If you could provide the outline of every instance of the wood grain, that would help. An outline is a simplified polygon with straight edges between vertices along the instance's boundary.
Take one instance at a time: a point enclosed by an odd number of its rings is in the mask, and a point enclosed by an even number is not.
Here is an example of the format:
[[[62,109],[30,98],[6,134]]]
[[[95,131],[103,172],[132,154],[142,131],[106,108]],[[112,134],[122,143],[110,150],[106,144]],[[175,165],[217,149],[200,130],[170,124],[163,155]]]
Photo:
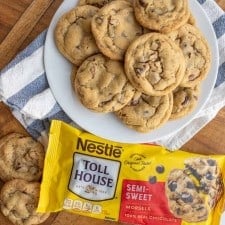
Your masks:
[[[205,127],[186,144],[182,148],[182,149],[193,152],[200,152],[206,154],[212,153],[221,154],[225,154],[225,140],[224,136],[225,130],[225,107],[218,114],[213,121],[212,121]],[[14,26],[34,1],[32,0],[0,0],[0,42],[2,42],[13,28]],[[53,214],[43,225],[90,225],[88,224],[97,225],[118,225],[122,223],[111,222],[88,218],[72,214],[66,212],[62,212],[57,214]],[[47,10],[41,17],[39,21],[36,25],[33,24],[34,29],[30,28],[28,36],[22,38],[26,40],[20,40],[20,47],[14,51],[14,55],[27,46],[39,34],[48,27],[52,17],[63,0],[54,0],[50,7]],[[5,135],[14,131],[25,133],[27,132],[18,121],[13,116],[9,108],[2,103],[0,103],[0,137]],[[0,213],[0,225],[12,225],[4,216]],[[218,4],[225,10],[225,0],[217,0]],[[5,51],[4,54],[0,56],[0,69],[4,68],[1,62],[4,60]],[[20,30],[14,36],[21,35]],[[43,2],[47,2],[47,0],[42,0]],[[16,40],[19,37],[15,37]]]
[[[34,0],[22,15],[18,21],[14,26],[7,36],[3,41],[0,46],[0,67],[2,67],[6,65],[12,58],[17,52],[21,45],[44,13],[52,2],[54,0]]]
[[[225,10],[225,1],[223,0],[216,0],[216,1],[220,7],[224,10]]]

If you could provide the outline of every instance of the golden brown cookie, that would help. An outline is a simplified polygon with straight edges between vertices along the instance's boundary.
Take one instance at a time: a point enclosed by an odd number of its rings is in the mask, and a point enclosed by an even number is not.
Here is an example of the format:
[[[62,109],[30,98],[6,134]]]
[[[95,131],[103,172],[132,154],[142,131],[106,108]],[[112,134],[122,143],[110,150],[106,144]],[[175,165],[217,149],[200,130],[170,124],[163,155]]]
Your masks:
[[[98,12],[98,8],[88,5],[83,6],[79,6],[64,14],[59,20],[56,26],[55,31],[55,42],[59,50],[67,59],[73,63],[78,66],[88,57],[99,52],[97,47],[93,36],[91,32],[91,20],[93,16]]]
[[[92,31],[96,41],[97,45],[103,54],[114,60],[123,60],[124,55],[127,48],[132,41],[143,34],[145,31],[141,25],[136,21],[132,4],[127,1],[121,1],[113,1],[105,6],[99,10],[97,14],[93,17],[92,24]]]
[[[188,5],[188,0],[177,0],[173,1],[169,0],[134,0],[133,3],[135,14],[136,17],[140,24],[145,27],[151,30],[154,30],[162,32],[166,32],[166,33],[177,29],[181,26],[186,23],[189,17],[190,13]]]
[[[132,98],[134,93],[134,89],[128,80],[125,74],[123,67],[123,63],[116,61],[112,60],[101,54],[97,54],[88,58],[82,63],[77,72],[74,83],[74,88],[82,104],[89,109],[98,112],[112,112],[118,110],[128,103]]]
[[[141,36],[132,42],[127,51],[125,57],[125,70],[126,74],[132,85],[142,92],[149,95],[158,96],[165,95],[173,91],[180,83],[184,76],[185,66],[185,62],[183,54],[180,48],[164,34],[154,33],[150,33]]]
[[[41,177],[43,168],[45,153],[43,146],[41,144],[30,137],[21,134],[15,133],[11,133],[0,139],[0,179],[4,181],[15,179],[15,178],[22,179],[29,181],[38,181]]]
[[[170,117],[170,119],[175,119],[180,118],[188,114],[193,111],[198,101],[199,91],[200,93],[200,88],[197,86],[194,88],[183,87],[179,86],[173,92],[173,108],[172,113]]]
[[[140,132],[149,132],[161,126],[168,121],[172,111],[173,102],[173,98],[172,93],[164,96],[152,96],[146,95],[140,92],[136,92],[134,96],[130,102],[124,107],[122,109],[115,112],[115,115],[122,120],[123,123],[129,127],[134,129]]]
[[[38,204],[40,188],[40,184],[36,182],[31,183],[23,180],[18,179],[14,179],[4,184],[1,190],[0,195],[0,203],[1,211],[10,221],[16,225],[32,225],[39,224],[45,221],[49,216],[48,212],[44,214],[40,213],[37,213],[36,210]]]
[[[210,68],[211,62],[211,55],[209,47],[207,41],[203,36],[199,30],[198,28],[189,24],[186,24],[180,28],[179,29],[168,34],[170,38],[178,44],[182,50],[184,55],[186,64],[186,68],[185,75],[181,83],[182,86],[187,87],[194,87],[200,83],[201,81],[205,79],[207,75]]]

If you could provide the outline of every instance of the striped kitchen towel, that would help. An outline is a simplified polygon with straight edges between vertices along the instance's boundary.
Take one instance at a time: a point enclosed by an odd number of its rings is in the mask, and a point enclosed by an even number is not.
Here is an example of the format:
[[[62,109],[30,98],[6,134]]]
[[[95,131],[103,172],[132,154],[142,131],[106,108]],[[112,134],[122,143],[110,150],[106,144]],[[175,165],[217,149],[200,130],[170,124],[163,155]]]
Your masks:
[[[0,73],[0,97],[11,109],[14,115],[34,138],[38,139],[44,143],[47,139],[47,134],[49,129],[50,121],[53,119],[59,119],[76,126],[60,107],[54,98],[47,82],[43,61],[43,51],[46,34],[46,31],[40,35],[5,68]],[[161,144],[171,150],[179,148],[190,139],[203,127],[216,116],[218,112],[225,104],[225,100],[224,96],[225,90],[225,12],[212,0],[198,0],[208,15],[213,25],[217,37],[220,56],[220,65],[216,85],[213,91],[212,95],[202,111],[193,119],[190,124],[178,132],[161,140],[157,140],[157,144]]]

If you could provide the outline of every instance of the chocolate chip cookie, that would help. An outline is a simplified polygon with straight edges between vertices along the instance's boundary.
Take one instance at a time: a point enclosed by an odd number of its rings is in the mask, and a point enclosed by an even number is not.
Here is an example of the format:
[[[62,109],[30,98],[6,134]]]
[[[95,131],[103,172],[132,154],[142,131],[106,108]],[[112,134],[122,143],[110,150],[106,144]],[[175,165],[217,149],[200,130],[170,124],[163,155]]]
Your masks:
[[[211,63],[211,57],[210,50],[208,44],[206,40],[200,32],[198,28],[189,24],[186,24],[180,28],[179,29],[168,34],[170,38],[178,44],[182,50],[184,55],[186,64],[186,68],[185,75],[181,83],[182,86],[187,87],[193,87],[197,85],[203,80],[204,80],[208,73]]]
[[[112,60],[101,54],[97,54],[88,58],[82,63],[77,72],[74,83],[74,88],[82,104],[89,109],[98,112],[112,112],[120,109],[124,106],[130,101],[134,94],[134,89],[128,80],[125,74],[123,67],[123,63],[116,61]]]
[[[92,24],[92,31],[96,41],[97,45],[103,54],[114,60],[123,60],[124,55],[127,48],[132,41],[143,34],[145,31],[141,25],[136,21],[134,14],[134,10],[131,3],[127,1],[113,1],[106,5],[98,11],[98,13],[93,17]]]
[[[135,15],[140,24],[145,27],[151,30],[155,30],[161,32],[169,32],[177,29],[181,26],[186,23],[189,18],[190,14],[189,8],[188,5],[188,0],[181,0],[177,1],[165,0],[134,0],[133,7],[134,5]]]
[[[206,220],[208,217],[209,211],[207,203],[200,195],[192,179],[182,170],[175,169],[170,172],[166,184],[166,193],[168,201],[169,208],[175,217],[180,218],[185,221],[190,222],[197,222]]]
[[[93,36],[91,32],[91,20],[93,16],[98,12],[98,8],[90,5],[86,5],[84,6],[79,6],[73,9],[62,16],[59,20],[56,26],[55,31],[55,41],[58,48],[61,53],[70,61],[74,64],[78,66],[88,57],[95,54],[99,52]]]
[[[163,34],[155,33],[150,33],[143,35],[132,42],[127,51],[125,57],[125,71],[128,78],[134,87],[138,89],[139,91],[149,95],[158,96],[165,95],[173,91],[180,83],[184,76],[185,66],[185,60],[182,52],[180,48],[171,40],[167,36]]]
[[[193,111],[198,101],[198,97],[200,92],[200,88],[197,86],[194,88],[184,87],[178,86],[173,92],[173,108],[172,113],[170,117],[170,119],[175,119],[180,118],[188,114]]]
[[[11,180],[15,178],[23,179],[29,181],[38,181],[41,177],[43,168],[45,153],[43,146],[41,144],[30,137],[21,134],[15,133],[11,133],[0,139],[0,176],[1,180],[6,181]]]
[[[122,109],[115,112],[115,115],[122,120],[123,123],[129,127],[134,129],[140,132],[148,132],[159,127],[169,120],[172,110],[173,103],[173,99],[172,92],[164,96],[152,96],[146,95],[140,92],[136,92],[134,96],[130,102],[124,107]]]
[[[38,204],[40,188],[40,184],[36,182],[31,183],[23,180],[18,179],[14,179],[4,184],[1,190],[0,195],[0,202],[1,212],[13,223],[17,225],[32,225],[39,224],[45,221],[49,216],[48,212],[44,214],[40,213],[37,213],[36,210]]]

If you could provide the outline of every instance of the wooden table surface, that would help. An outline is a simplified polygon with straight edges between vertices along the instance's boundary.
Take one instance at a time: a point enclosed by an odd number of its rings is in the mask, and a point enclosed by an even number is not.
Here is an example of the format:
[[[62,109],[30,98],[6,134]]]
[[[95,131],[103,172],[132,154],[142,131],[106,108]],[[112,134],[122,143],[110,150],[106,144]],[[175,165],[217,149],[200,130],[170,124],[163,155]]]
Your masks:
[[[224,136],[225,130],[225,108],[220,110],[220,111],[214,119],[187,143],[181,148],[184,150],[201,153],[208,154],[225,154],[225,140]],[[0,43],[4,43],[3,42],[7,36],[24,13],[36,0],[6,0],[0,0]],[[97,225],[120,224],[118,223],[101,221],[101,220],[92,219],[76,215],[66,213],[62,212],[63,213],[54,214],[43,224],[48,225],[89,225],[87,224]],[[42,15],[40,19],[26,38],[18,48],[11,50],[17,53],[23,49],[39,34],[48,27],[52,17],[59,6],[63,0],[48,1],[52,2],[46,12]],[[0,102],[0,137],[8,133],[15,131],[27,133],[24,129],[16,119],[12,115],[10,111],[6,105]],[[0,225],[12,225],[9,221],[0,214]],[[225,0],[217,0],[217,2],[225,11]],[[0,54],[0,70],[5,66],[1,62],[5,61]],[[1,44],[0,45],[1,50]]]

